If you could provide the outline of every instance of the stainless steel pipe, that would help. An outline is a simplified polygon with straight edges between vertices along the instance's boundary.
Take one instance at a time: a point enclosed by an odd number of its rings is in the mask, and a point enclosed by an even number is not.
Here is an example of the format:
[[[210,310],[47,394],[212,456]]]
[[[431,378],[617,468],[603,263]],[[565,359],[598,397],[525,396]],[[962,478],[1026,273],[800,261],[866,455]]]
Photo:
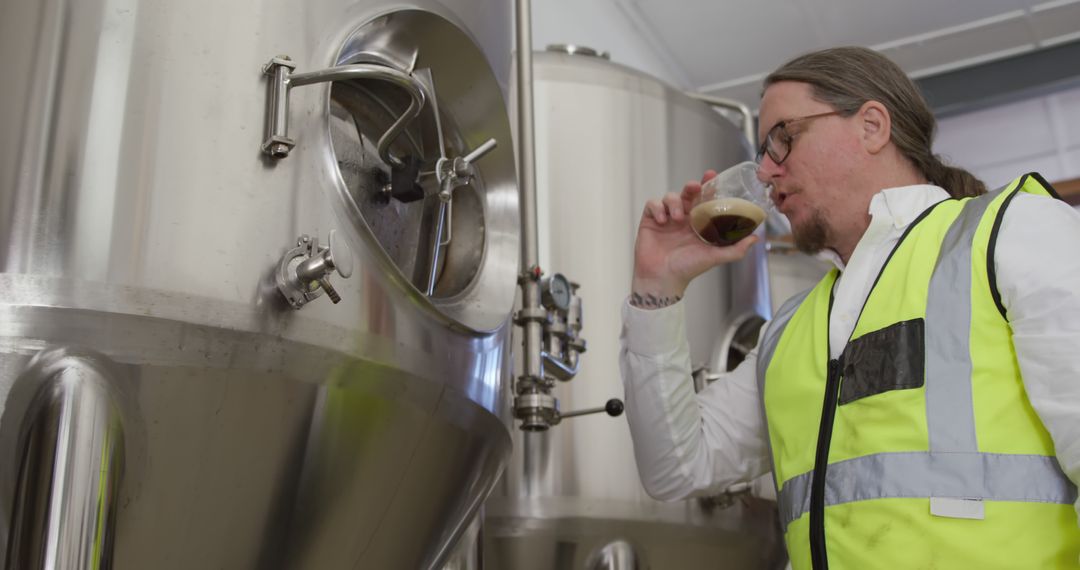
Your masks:
[[[517,115],[518,168],[520,192],[521,238],[521,269],[522,311],[526,317],[523,323],[524,351],[524,373],[522,377],[527,387],[543,381],[543,368],[541,356],[542,336],[542,322],[528,314],[541,311],[539,277],[535,271],[539,264],[535,162],[531,21],[531,0],[517,0],[515,19],[517,89],[516,93]]]
[[[757,147],[757,139],[754,124],[754,119],[749,107],[739,101],[711,96],[699,93],[687,92],[688,96],[713,106],[733,110],[739,113],[742,118],[740,123],[744,135],[749,143],[751,150],[756,151]]]
[[[124,469],[124,432],[119,410],[111,395],[110,378],[90,360],[68,355],[62,350],[53,349],[40,354],[20,382],[37,384],[37,391],[23,417],[18,447],[20,456],[5,568],[9,570],[60,570],[90,568],[111,569],[118,489]]]

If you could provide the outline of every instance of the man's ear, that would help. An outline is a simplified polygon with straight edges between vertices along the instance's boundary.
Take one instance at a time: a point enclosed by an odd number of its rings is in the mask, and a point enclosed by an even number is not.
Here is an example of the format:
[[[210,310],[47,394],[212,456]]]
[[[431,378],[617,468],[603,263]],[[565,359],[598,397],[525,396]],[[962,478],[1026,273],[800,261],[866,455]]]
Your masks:
[[[878,101],[871,100],[864,103],[857,113],[862,131],[863,145],[870,154],[876,154],[886,147],[891,138],[891,117],[886,107]]]

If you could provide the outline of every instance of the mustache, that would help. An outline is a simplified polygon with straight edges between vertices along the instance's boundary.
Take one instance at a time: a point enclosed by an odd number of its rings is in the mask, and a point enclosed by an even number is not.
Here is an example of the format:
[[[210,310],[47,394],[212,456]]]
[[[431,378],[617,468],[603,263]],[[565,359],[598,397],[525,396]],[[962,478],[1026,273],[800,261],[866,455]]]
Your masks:
[[[774,187],[768,195],[774,206],[779,207],[781,203],[785,201],[792,196],[799,193],[801,189],[788,187],[780,188]]]
[[[770,186],[770,194],[781,194],[787,196],[795,194],[800,192],[802,190],[800,188],[792,186],[777,186],[774,184]]]

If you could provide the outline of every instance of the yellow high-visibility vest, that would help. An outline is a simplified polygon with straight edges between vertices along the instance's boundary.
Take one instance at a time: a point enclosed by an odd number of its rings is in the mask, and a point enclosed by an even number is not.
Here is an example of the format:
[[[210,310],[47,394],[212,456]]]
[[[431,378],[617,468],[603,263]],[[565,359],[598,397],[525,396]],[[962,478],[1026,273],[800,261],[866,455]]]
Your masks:
[[[840,359],[830,359],[829,321],[835,269],[810,291],[788,302],[774,317],[759,349],[758,376],[766,416],[782,524],[794,569],[961,569],[1076,568],[1080,563],[1080,531],[1073,505],[1077,488],[1065,477],[1055,457],[1053,443],[1026,396],[1006,315],[996,286],[993,259],[998,227],[1009,203],[1020,191],[1058,197],[1040,175],[1031,173],[998,190],[975,198],[943,200],[925,211],[907,229],[880,272]]]

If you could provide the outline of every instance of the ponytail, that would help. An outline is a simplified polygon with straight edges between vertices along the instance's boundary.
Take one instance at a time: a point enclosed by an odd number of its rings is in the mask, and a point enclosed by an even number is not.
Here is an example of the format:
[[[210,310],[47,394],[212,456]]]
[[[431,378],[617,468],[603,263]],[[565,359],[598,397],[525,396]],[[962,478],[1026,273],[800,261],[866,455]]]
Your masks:
[[[987,192],[985,184],[971,173],[966,170],[944,164],[938,155],[925,153],[922,160],[914,161],[931,183],[943,188],[954,198],[972,197],[981,195]]]

